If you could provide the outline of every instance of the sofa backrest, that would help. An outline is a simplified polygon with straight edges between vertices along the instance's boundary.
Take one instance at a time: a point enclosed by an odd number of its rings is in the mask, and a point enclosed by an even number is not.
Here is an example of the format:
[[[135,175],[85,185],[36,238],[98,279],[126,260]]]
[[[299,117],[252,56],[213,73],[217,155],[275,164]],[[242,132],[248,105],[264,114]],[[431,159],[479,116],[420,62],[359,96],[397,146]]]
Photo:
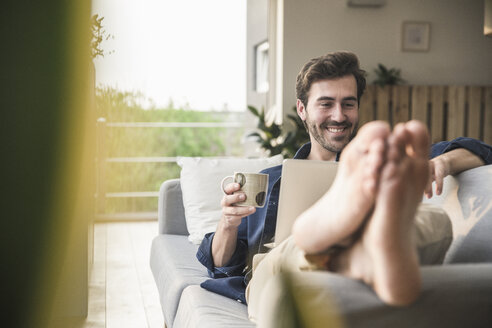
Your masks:
[[[492,244],[489,239],[492,234],[492,164],[466,171],[456,176],[449,176],[445,178],[443,192],[440,196],[435,196],[423,202],[440,206],[447,212],[452,222],[454,239],[446,255],[444,263],[463,263],[492,262]],[[158,208],[159,234],[165,234],[188,235],[183,205],[181,188],[179,179],[172,179],[164,182],[160,187]]]
[[[463,172],[459,175],[445,177],[443,193],[439,196],[435,196],[428,200],[424,200],[424,202],[434,204],[442,207],[447,213],[452,221],[453,231],[453,241],[445,257],[444,263],[463,263],[492,262],[492,244],[489,237],[492,236],[492,165],[487,165]]]

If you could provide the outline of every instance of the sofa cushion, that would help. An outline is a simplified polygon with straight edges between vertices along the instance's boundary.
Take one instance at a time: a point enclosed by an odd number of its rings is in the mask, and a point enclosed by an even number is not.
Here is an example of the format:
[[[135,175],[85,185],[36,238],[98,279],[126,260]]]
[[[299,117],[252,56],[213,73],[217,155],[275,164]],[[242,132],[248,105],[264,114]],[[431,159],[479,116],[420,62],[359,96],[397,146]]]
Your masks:
[[[457,176],[458,184],[455,196],[459,201],[460,206],[454,211],[459,217],[462,229],[461,233],[455,238],[454,247],[449,253],[446,258],[447,263],[461,263],[492,262],[492,244],[489,237],[492,236],[492,165],[488,165],[464,172]]]
[[[444,259],[444,263],[458,263],[484,261],[490,262],[492,257],[492,243],[487,241],[492,232],[492,165],[488,165],[465,171],[458,175],[445,177],[442,195],[433,197],[425,202],[434,204],[441,207],[445,210],[452,222],[454,239]]]
[[[455,241],[456,247],[453,253],[450,254],[447,258],[447,263],[469,263],[492,262],[492,245],[491,241],[492,231],[492,207],[487,217],[480,220],[471,230],[467,235],[461,237]]]
[[[176,327],[180,327],[221,328],[240,327],[249,328],[257,326],[253,322],[249,321],[247,314],[247,306],[236,301],[208,291],[199,286],[193,285],[186,288],[183,292],[177,314],[174,323]]]
[[[187,227],[189,232],[189,240],[196,244],[200,244],[205,234],[214,231],[220,219],[222,209],[220,203],[224,193],[221,189],[221,182],[224,177],[231,175],[237,171],[256,173],[266,168],[281,164],[283,159],[282,155],[277,155],[269,158],[250,159],[242,158],[213,158],[191,157],[178,157],[177,163],[182,167],[180,178]]]
[[[153,239],[151,248],[150,265],[159,292],[161,305],[165,321],[168,327],[172,327],[174,320],[180,301],[182,292],[187,286],[195,284],[198,285],[205,280],[209,278],[207,272],[206,268],[197,261],[195,256],[198,246],[190,243],[187,239],[187,236],[179,235],[159,235]]]

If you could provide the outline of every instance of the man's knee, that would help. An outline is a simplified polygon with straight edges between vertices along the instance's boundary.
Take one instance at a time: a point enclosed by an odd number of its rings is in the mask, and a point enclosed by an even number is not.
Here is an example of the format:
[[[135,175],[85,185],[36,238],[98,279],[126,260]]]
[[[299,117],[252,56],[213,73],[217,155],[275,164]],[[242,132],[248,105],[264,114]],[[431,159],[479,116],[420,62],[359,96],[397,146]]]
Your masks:
[[[442,264],[447,251],[453,239],[453,233],[452,224],[446,212],[441,208],[428,204],[421,204],[418,209],[415,220],[414,236],[419,258],[420,264],[423,265]]]

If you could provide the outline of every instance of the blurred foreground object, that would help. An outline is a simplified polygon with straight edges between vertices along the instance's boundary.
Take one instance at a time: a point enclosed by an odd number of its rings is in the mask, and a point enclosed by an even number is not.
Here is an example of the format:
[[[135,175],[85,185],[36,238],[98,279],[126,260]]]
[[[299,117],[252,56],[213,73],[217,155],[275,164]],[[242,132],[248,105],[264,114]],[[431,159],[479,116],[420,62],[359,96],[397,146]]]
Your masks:
[[[4,314],[3,327],[70,327],[84,319],[87,314],[87,285],[91,259],[91,222],[93,217],[94,177],[94,117],[91,95],[93,91],[93,68],[90,58],[90,2],[77,0],[64,0],[25,2],[8,0],[2,3],[1,18],[2,55],[1,96],[2,120],[2,195],[2,246],[2,310]]]

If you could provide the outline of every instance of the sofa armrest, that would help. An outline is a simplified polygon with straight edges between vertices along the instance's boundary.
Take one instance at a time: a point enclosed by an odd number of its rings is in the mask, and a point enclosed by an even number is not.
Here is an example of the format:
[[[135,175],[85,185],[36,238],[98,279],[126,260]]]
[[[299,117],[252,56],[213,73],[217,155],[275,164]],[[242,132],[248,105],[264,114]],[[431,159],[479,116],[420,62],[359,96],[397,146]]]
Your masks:
[[[390,307],[381,302],[372,289],[363,283],[338,274],[326,272],[296,272],[288,276],[277,275],[269,280],[262,294],[259,316],[259,326],[277,327],[278,318],[290,313],[296,316],[296,312],[286,310],[290,304],[286,302],[292,295],[287,290],[306,297],[302,300],[297,299],[294,306],[297,311],[297,316],[304,317],[309,312],[310,320],[327,314],[332,316],[339,314],[346,327],[487,327],[492,327],[492,263],[478,263],[476,264],[458,264],[422,267],[422,294],[415,303],[407,307]],[[283,318],[283,320],[296,321],[300,317]],[[286,288],[287,280],[290,284],[290,288]]]
[[[159,234],[164,234],[189,235],[186,224],[181,188],[179,179],[171,179],[163,182],[159,190],[158,207]]]
[[[465,171],[455,176],[447,176],[444,181],[443,193],[439,196],[434,195],[431,199],[423,201],[443,208],[451,219],[453,230],[453,241],[444,259],[444,263],[459,263],[492,262],[492,247],[489,241],[492,233],[492,212],[490,206],[492,202],[492,165],[486,165]]]

